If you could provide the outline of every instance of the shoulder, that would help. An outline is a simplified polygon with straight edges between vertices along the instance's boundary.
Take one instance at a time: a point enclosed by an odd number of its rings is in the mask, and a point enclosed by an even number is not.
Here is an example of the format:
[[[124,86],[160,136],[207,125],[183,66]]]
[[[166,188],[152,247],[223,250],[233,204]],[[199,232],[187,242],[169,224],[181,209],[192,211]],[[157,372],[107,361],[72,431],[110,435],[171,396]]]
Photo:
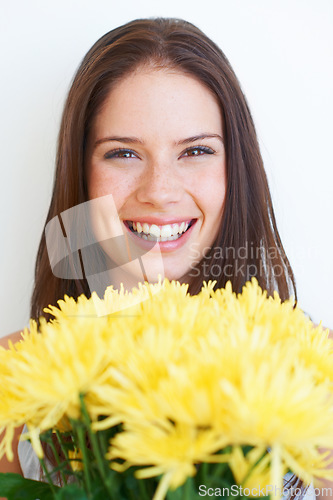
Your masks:
[[[22,330],[20,330],[4,337],[0,338],[0,346],[5,347],[3,348],[8,348],[8,343],[10,340],[13,344],[14,343],[18,341],[22,339],[21,334]]]
[[[18,455],[17,447],[19,436],[23,428],[17,428],[14,432],[13,446],[14,458],[12,462],[9,462],[5,455],[0,461],[0,472],[4,472],[6,473],[10,472],[17,473],[22,473]],[[19,331],[6,336],[7,337],[0,338],[0,347],[8,348],[8,342],[10,341],[14,343],[21,339],[21,331]],[[0,497],[0,500],[6,500],[2,498],[4,497]]]

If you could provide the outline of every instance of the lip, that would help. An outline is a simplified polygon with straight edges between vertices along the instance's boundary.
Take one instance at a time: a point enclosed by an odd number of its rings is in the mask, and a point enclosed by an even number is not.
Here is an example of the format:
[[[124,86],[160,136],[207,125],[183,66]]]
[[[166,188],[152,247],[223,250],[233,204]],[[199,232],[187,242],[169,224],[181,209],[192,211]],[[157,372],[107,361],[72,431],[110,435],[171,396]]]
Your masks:
[[[123,219],[122,222],[130,236],[135,244],[148,251],[153,249],[156,245],[156,249],[163,253],[164,252],[171,252],[176,250],[182,247],[187,242],[190,237],[194,227],[196,226],[198,219],[189,218],[175,219],[163,219],[163,223],[161,219],[162,218],[148,217],[147,218],[126,219],[132,222],[145,222],[149,224],[153,224],[160,225],[169,224],[187,221],[189,222],[194,221],[189,229],[184,233],[177,240],[161,242],[157,242],[145,240],[134,234],[130,229]],[[171,222],[165,222],[166,220]]]

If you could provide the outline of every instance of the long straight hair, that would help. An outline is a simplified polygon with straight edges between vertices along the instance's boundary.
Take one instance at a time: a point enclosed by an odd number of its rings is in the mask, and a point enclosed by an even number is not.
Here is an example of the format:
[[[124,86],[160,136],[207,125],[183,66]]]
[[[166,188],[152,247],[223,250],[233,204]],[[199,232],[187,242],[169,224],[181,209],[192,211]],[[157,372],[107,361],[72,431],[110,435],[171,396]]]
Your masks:
[[[216,96],[222,115],[227,164],[227,186],[223,213],[217,238],[210,251],[191,272],[189,291],[193,294],[198,293],[204,280],[217,279],[216,287],[223,287],[229,279],[235,291],[240,291],[245,282],[253,276],[257,278],[262,288],[270,294],[276,289],[283,300],[292,295],[296,296],[295,280],[278,233],[267,180],[260,152],[253,120],[239,83],[226,57],[216,44],[192,24],[178,19],[157,18],[132,21],[107,33],[95,43],[84,58],[73,80],[64,109],[58,141],[55,178],[51,202],[45,225],[53,218],[70,208],[88,200],[85,170],[85,157],[87,140],[93,121],[113,87],[132,72],[142,66],[169,68],[194,77]],[[31,316],[37,320],[43,313],[43,307],[56,302],[66,294],[76,297],[81,293],[90,294],[87,281],[81,277],[66,279],[56,277],[52,272],[46,246],[45,231],[43,231],[37,257],[35,272],[35,283],[31,304]]]

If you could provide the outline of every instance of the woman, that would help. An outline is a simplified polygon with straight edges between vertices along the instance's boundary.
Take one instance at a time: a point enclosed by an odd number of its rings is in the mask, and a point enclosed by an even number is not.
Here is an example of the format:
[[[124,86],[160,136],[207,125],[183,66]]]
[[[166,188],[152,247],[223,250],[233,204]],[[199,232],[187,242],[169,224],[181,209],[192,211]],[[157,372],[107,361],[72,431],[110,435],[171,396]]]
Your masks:
[[[133,21],[106,34],[88,52],[76,74],[65,105],[59,138],[56,175],[51,203],[37,257],[34,292],[32,297],[31,316],[37,319],[43,314],[43,308],[67,294],[76,297],[83,292],[88,296],[93,289],[102,292],[106,285],[124,283],[129,288],[144,278],[154,282],[159,274],[188,283],[192,295],[199,291],[204,280],[215,279],[220,288],[230,279],[234,290],[240,291],[244,283],[254,275],[270,295],[277,289],[282,299],[296,294],[294,277],[277,230],[271,199],[251,115],[235,74],[221,50],[198,29],[182,20],[158,19]],[[26,475],[28,464],[22,459],[21,466]]]
[[[223,212],[214,240],[206,239],[212,251],[201,251],[195,260],[200,262],[192,271],[190,289],[193,294],[200,289],[205,268],[205,279],[211,275],[210,271],[216,263],[220,266],[217,286],[222,286],[231,278],[235,290],[240,290],[245,281],[252,275],[257,275],[260,284],[271,293],[276,287],[283,299],[289,297],[290,287],[295,295],[294,279],[277,231],[272,205],[252,119],[245,99],[230,65],[220,50],[196,28],[182,21],[164,20],[143,20],[133,22],[112,31],[100,39],[88,53],[79,68],[68,97],[60,130],[56,177],[47,223],[69,208],[81,204],[90,198],[112,193],[115,198],[119,187],[99,190],[89,186],[91,172],[88,155],[98,154],[98,150],[91,152],[92,129],[98,115],[104,105],[108,105],[107,98],[111,90],[119,82],[141,68],[168,70],[173,73],[190,76],[214,95],[222,116],[223,140],[226,188]],[[86,282],[77,272],[78,279],[64,280],[55,276],[50,267],[44,232],[37,257],[35,290],[33,294],[31,316],[38,318],[46,304],[53,303],[66,292],[74,296],[81,292],[90,293]],[[113,149],[136,150],[132,143],[113,142]],[[236,250],[220,256],[214,250],[213,246]],[[125,114],[130,115],[132,120],[136,110],[121,109],[115,119]],[[201,146],[201,140],[183,145],[185,150],[187,146]],[[182,269],[177,279],[190,270]],[[172,217],[179,217],[177,213],[173,210]],[[240,248],[249,250],[239,253]],[[193,133],[208,131],[202,129]],[[178,138],[185,139],[185,134]]]

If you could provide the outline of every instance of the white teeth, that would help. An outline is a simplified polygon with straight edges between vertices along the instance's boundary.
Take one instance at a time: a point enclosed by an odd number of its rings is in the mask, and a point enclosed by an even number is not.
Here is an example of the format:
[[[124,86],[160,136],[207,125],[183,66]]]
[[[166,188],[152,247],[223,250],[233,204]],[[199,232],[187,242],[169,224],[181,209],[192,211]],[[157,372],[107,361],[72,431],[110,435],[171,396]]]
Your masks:
[[[143,232],[146,234],[150,233],[149,232],[149,225],[147,223],[143,223],[142,228]]]
[[[172,241],[177,239],[188,229],[190,222],[185,222],[170,224],[159,226],[156,224],[149,225],[148,223],[133,222],[129,223],[137,234],[137,235],[146,240],[153,241]]]
[[[161,228],[160,236],[163,238],[167,238],[171,236],[172,232],[171,226],[170,225],[166,225]]]
[[[179,232],[179,228],[178,224],[173,224],[172,227],[172,235],[177,235]]]
[[[157,225],[153,224],[152,224],[149,231],[150,235],[151,235],[156,238],[159,238],[161,236],[161,232],[159,227]]]

